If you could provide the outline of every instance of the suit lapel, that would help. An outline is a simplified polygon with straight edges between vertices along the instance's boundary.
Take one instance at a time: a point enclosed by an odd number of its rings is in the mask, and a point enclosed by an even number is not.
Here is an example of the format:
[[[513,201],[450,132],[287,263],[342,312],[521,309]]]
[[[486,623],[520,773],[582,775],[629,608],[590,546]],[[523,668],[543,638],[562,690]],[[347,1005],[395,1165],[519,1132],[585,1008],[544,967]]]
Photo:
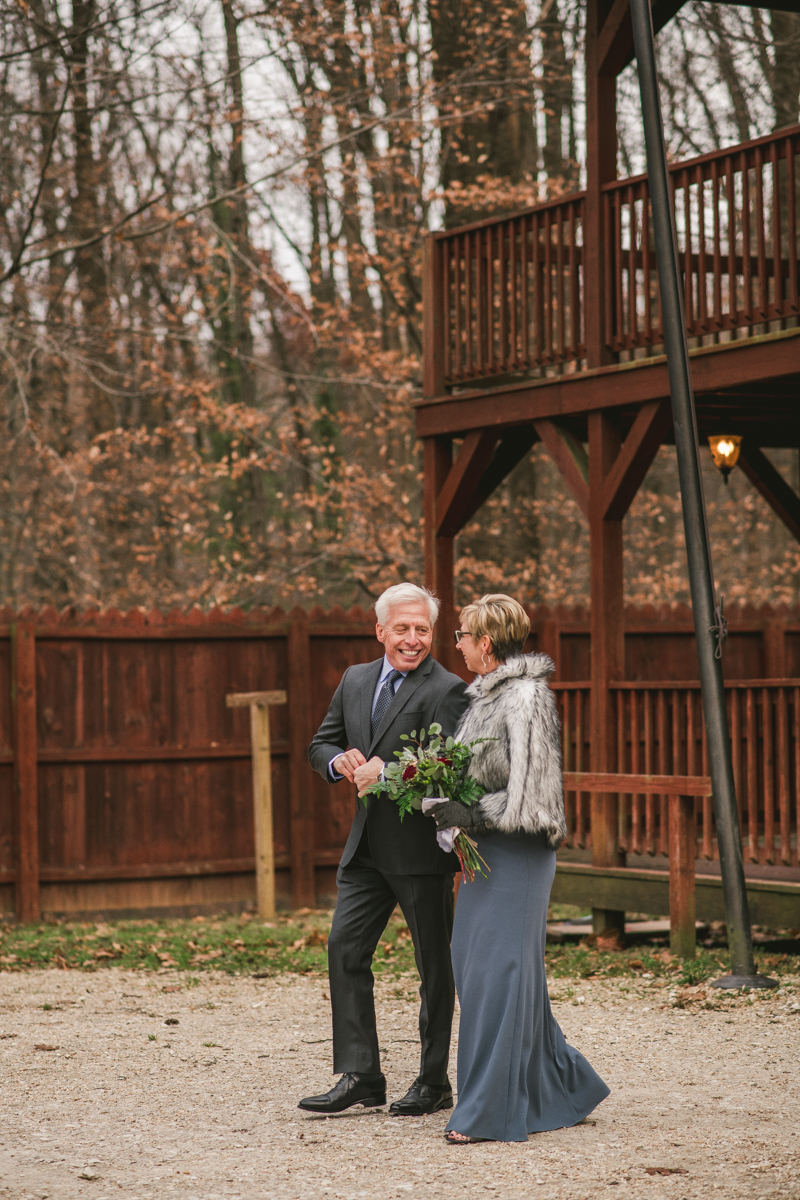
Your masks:
[[[372,741],[371,728],[371,721],[372,703],[375,690],[383,665],[383,657],[369,665],[369,669],[365,673],[365,677],[361,692],[359,708],[359,721],[361,732],[361,740],[359,744],[368,759],[369,755],[368,749]]]
[[[420,667],[407,675],[398,689],[378,729],[374,738],[370,737],[370,747],[367,758],[372,755],[374,747],[415,692],[421,685],[430,673],[434,661],[430,653]]]

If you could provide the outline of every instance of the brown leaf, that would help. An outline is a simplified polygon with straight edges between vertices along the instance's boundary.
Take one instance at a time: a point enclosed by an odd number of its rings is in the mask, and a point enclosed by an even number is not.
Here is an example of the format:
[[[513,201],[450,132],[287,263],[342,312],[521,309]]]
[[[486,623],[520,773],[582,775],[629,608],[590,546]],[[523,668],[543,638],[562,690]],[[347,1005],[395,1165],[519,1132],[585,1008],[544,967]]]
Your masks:
[[[648,1175],[655,1176],[667,1176],[679,1174],[688,1174],[687,1170],[683,1168],[657,1167],[648,1167],[644,1169]]]
[[[55,1045],[51,1045],[40,1043],[34,1045],[34,1051],[44,1051],[48,1052],[53,1051],[60,1049],[60,1046]]]

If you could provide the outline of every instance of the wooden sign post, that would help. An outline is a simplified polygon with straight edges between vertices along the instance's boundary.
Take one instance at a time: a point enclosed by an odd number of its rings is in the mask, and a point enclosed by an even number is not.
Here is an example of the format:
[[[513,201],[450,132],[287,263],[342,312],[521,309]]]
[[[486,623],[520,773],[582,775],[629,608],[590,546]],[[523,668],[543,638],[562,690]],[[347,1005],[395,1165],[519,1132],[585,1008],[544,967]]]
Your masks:
[[[258,915],[263,918],[275,916],[275,878],[273,832],[273,816],[269,706],[288,702],[286,691],[266,691],[262,692],[227,694],[226,707],[249,707],[250,715],[253,788],[257,906]]]

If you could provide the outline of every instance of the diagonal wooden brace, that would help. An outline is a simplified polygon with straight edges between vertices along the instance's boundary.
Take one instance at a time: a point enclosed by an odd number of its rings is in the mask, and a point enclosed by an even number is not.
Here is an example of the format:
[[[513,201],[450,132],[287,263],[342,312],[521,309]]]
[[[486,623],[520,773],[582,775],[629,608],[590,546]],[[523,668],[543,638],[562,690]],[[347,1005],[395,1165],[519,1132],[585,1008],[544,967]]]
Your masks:
[[[584,515],[588,519],[589,511],[588,457],[582,444],[567,430],[547,418],[533,422],[537,433],[541,439],[554,463]]]
[[[625,516],[671,425],[672,420],[669,400],[647,402],[641,407],[615,461],[604,480],[602,502],[603,518],[609,520],[620,520]]]
[[[758,447],[743,444],[738,464],[752,484],[760,493],[796,539],[800,541],[800,499],[774,466]]]

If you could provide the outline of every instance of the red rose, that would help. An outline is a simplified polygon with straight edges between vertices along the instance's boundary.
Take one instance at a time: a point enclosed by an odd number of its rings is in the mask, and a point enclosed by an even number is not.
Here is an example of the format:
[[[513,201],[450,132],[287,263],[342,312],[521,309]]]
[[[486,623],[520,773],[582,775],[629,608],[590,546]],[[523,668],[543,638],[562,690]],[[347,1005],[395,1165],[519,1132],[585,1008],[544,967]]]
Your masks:
[[[414,764],[410,764],[404,771],[402,777],[403,781],[408,782],[414,778],[417,772],[417,768]]]
[[[444,756],[439,756],[437,760],[447,766],[452,766],[452,759]]]

